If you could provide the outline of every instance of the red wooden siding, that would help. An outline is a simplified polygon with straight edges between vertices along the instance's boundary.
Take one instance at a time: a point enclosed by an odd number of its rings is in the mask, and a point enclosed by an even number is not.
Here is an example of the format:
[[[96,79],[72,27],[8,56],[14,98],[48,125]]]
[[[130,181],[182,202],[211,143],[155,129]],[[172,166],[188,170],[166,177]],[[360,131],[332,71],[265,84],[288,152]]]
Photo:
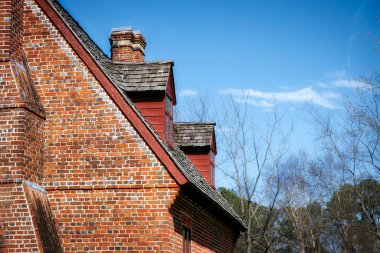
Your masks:
[[[133,99],[135,104],[142,114],[158,133],[162,138],[165,138],[165,101],[163,96],[162,98],[158,98],[153,101],[140,101],[140,99],[136,99],[136,98]]]
[[[214,166],[211,162],[210,157],[210,152],[202,154],[194,154],[187,153],[186,155],[198,170],[213,187],[215,187],[214,174],[213,176],[214,170]]]
[[[153,92],[148,94],[141,92],[137,92],[128,94],[128,95],[146,119],[153,127],[164,140],[166,140],[169,145],[173,145],[172,136],[167,136],[167,132],[166,115],[167,115],[166,108],[166,95],[172,100],[171,104],[172,104],[170,112],[168,115],[170,115],[171,124],[167,126],[171,128],[171,135],[173,135],[173,107],[176,102],[173,77],[171,71],[168,81],[167,88],[165,93],[157,92]]]

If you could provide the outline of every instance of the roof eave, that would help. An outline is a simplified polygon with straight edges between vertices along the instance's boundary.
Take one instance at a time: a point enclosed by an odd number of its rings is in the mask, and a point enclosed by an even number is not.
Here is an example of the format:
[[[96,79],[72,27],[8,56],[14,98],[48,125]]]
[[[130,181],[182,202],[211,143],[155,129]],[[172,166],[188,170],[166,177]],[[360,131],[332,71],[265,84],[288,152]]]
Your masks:
[[[197,197],[196,198],[203,208],[210,208],[210,202],[212,205],[212,207],[214,211],[216,211],[221,214],[231,222],[238,227],[240,231],[246,231],[247,229],[246,225],[242,222],[244,221],[238,219],[234,217],[223,208],[211,198],[206,194],[204,193],[190,181],[189,182],[182,186],[181,188],[184,193],[189,195],[193,195],[203,197],[204,201]]]

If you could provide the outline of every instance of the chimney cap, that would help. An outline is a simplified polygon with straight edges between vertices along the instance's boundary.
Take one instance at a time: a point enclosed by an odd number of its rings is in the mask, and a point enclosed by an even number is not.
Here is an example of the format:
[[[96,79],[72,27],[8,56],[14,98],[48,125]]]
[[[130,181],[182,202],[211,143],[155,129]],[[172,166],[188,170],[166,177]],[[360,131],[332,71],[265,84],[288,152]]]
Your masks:
[[[119,27],[117,28],[113,28],[112,27],[111,32],[115,32],[128,31],[132,31],[132,28],[130,27]]]

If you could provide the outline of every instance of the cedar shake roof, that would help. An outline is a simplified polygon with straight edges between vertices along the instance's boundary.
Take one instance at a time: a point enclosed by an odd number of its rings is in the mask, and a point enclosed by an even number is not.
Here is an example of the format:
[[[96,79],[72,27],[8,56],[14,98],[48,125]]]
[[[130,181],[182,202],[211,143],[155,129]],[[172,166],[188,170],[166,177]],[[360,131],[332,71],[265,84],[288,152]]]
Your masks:
[[[130,92],[159,91],[165,91],[173,64],[174,63],[170,61],[156,62],[120,62],[112,61],[107,64],[107,74],[111,76],[114,83],[120,87],[123,91]]]
[[[213,202],[215,207],[219,210],[230,216],[239,225],[240,229],[246,229],[246,225],[244,223],[228,202],[224,199],[222,195],[210,185],[193,165],[187,157],[178,147],[172,148],[165,142],[153,128],[133,103],[127,96],[120,84],[120,80],[116,80],[115,66],[119,67],[118,73],[122,74],[119,68],[123,68],[119,65],[125,66],[130,65],[151,66],[149,65],[158,63],[128,63],[114,62],[110,60],[73,18],[60,4],[57,0],[46,0],[66,25],[70,29],[77,39],[98,65],[108,77],[112,81],[123,97],[125,101],[134,111],[154,136],[183,174],[188,180],[188,184],[197,191],[201,193],[203,197]]]
[[[215,123],[205,123],[179,122],[175,122],[174,125],[174,140],[175,144],[181,147],[199,147],[210,146],[212,145],[212,141],[214,130]]]

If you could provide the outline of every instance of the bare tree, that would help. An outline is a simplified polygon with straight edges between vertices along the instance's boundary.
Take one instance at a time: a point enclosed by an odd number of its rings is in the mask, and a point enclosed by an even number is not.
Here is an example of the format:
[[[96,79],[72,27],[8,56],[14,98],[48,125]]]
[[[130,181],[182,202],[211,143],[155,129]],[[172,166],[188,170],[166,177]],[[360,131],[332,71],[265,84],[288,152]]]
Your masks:
[[[268,235],[269,228],[273,226],[278,214],[278,208],[276,208],[279,192],[279,188],[272,187],[269,182],[264,181],[269,172],[275,173],[274,169],[286,151],[286,142],[289,132],[284,133],[280,126],[280,124],[283,119],[284,115],[279,115],[275,107],[273,112],[267,114],[267,118],[265,124],[265,130],[257,125],[248,104],[243,100],[236,101],[232,96],[228,99],[223,101],[222,110],[219,116],[219,150],[223,160],[217,165],[231,181],[240,198],[240,208],[242,213],[242,217],[246,223],[248,229],[243,236],[246,244],[245,252],[249,253],[253,252],[253,247],[260,247],[262,252],[273,252],[271,249],[276,236]],[[265,204],[268,208],[264,218],[260,212],[261,204]],[[253,223],[259,226],[255,231],[253,228]]]
[[[206,91],[202,92],[198,92],[193,94],[182,100],[182,104],[175,107],[175,113],[174,111],[176,121],[202,122],[213,121],[215,120],[215,115],[212,104]]]
[[[334,163],[333,169],[328,178],[324,177],[320,177],[322,184],[334,185],[335,191],[330,202],[331,214],[332,214],[342,242],[342,252],[355,252],[355,248],[352,244],[352,238],[349,233],[353,233],[355,221],[360,213],[361,219],[366,221],[369,225],[366,233],[377,238],[377,245],[380,241],[380,223],[378,218],[379,212],[368,206],[368,196],[369,188],[374,184],[365,184],[365,180],[372,179],[379,182],[380,176],[380,81],[378,74],[373,78],[364,78],[360,80],[361,84],[355,91],[350,94],[346,95],[344,110],[341,113],[341,117],[334,117],[324,116],[319,113],[314,113],[314,119],[320,130],[320,135],[324,149],[325,157],[330,156],[330,160]],[[339,182],[332,184],[332,180]],[[380,203],[377,203],[377,207],[380,208]],[[339,191],[336,190],[339,185]]]
[[[320,191],[318,186],[314,185],[312,178],[310,174],[311,169],[314,165],[305,152],[299,152],[299,154],[289,156],[280,166],[280,178],[281,198],[287,203],[287,207],[283,210],[285,219],[284,224],[288,226],[294,236],[283,237],[282,242],[295,252],[302,252],[300,253],[310,252],[317,253],[323,248],[322,241],[322,233],[324,229],[323,208],[320,202]]]

